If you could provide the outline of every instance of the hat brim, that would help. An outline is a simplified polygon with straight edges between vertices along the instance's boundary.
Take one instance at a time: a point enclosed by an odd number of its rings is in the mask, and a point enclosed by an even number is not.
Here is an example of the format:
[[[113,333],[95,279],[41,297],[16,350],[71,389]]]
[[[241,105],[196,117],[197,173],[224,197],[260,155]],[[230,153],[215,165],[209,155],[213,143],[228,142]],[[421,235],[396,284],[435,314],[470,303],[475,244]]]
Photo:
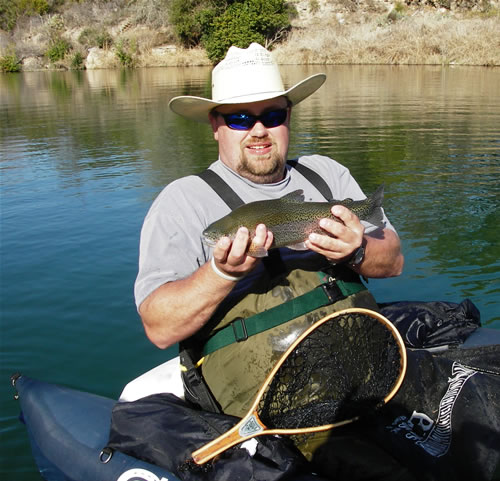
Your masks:
[[[174,98],[169,102],[169,106],[172,111],[186,118],[200,122],[209,123],[209,112],[215,108],[222,105],[234,105],[268,100],[284,96],[288,98],[292,105],[296,105],[319,89],[326,79],[326,75],[322,73],[310,76],[284,92],[266,92],[227,100],[219,102],[211,100],[206,98],[193,96],[179,96]]]

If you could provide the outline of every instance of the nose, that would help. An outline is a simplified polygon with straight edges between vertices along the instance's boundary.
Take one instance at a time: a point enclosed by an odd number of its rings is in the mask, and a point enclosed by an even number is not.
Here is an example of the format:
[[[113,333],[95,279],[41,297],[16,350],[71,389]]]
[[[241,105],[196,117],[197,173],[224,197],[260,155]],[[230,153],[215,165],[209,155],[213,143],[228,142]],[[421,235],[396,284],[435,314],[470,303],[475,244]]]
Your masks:
[[[249,134],[253,137],[263,137],[267,136],[267,129],[260,120],[257,120],[257,121],[251,129],[250,128]]]

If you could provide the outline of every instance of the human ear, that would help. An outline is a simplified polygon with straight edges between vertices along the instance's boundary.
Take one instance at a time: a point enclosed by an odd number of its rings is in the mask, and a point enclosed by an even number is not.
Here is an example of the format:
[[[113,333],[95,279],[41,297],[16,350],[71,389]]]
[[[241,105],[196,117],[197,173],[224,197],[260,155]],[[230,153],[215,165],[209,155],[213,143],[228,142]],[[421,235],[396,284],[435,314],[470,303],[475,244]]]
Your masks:
[[[218,123],[217,118],[218,114],[213,112],[210,112],[209,115],[209,120],[213,131],[214,137],[215,140],[218,141]]]

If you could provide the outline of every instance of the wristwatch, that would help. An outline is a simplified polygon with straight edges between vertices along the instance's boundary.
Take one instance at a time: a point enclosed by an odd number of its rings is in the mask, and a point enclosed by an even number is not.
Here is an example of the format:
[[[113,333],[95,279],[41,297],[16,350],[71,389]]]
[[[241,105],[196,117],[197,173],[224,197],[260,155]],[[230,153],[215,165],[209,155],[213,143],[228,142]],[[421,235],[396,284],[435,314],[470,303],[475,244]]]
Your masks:
[[[355,250],[347,262],[350,266],[354,267],[359,265],[363,261],[365,254],[365,248],[361,245],[359,248]]]

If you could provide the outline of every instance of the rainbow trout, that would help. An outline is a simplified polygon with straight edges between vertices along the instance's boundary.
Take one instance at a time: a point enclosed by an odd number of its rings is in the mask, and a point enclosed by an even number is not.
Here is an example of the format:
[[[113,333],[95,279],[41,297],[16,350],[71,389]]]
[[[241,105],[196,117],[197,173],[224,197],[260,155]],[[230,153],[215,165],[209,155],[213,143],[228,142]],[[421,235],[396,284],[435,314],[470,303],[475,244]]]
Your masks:
[[[342,205],[348,208],[362,220],[383,228],[383,214],[381,209],[384,193],[384,185],[380,185],[372,195],[363,200],[355,201],[349,198],[342,200],[333,200],[329,202],[304,202],[303,190],[297,190],[278,199],[257,201],[240,206],[224,217],[214,222],[203,231],[203,241],[210,246],[214,246],[221,237],[227,236],[234,240],[238,228],[244,226],[248,228],[252,240],[255,235],[255,230],[258,224],[264,224],[273,233],[274,239],[271,248],[287,247],[297,250],[306,250],[304,242],[311,233],[325,234],[324,230],[319,226],[319,220],[323,218],[330,218],[342,222],[331,213],[331,207],[335,205]],[[255,247],[251,242],[248,253],[255,257],[262,257],[267,256],[267,250],[262,247]]]

